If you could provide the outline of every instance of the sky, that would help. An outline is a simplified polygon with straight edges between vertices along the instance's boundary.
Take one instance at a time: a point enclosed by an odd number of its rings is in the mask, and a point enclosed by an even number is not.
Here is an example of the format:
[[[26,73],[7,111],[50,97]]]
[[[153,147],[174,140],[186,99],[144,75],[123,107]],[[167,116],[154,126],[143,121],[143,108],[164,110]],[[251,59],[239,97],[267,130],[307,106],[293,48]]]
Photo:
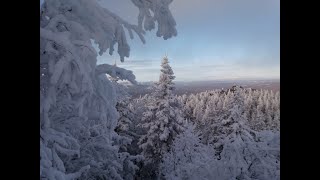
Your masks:
[[[121,63],[119,56],[116,52],[111,57],[107,52],[98,57],[98,63],[104,63],[113,64],[116,60],[118,66],[127,69],[132,70],[138,81],[157,81],[159,77],[161,60],[165,54],[167,54],[172,68],[175,74],[177,81],[189,81],[235,79],[280,79],[280,0],[173,0],[169,7],[176,21],[178,36],[165,40],[156,36],[156,30],[148,31],[145,37],[146,44],[142,43],[137,36],[132,40],[128,37],[127,39],[130,46],[130,57],[125,59],[125,62]],[[132,24],[137,24],[138,8],[134,6],[130,0],[98,0],[102,5],[122,18]]]

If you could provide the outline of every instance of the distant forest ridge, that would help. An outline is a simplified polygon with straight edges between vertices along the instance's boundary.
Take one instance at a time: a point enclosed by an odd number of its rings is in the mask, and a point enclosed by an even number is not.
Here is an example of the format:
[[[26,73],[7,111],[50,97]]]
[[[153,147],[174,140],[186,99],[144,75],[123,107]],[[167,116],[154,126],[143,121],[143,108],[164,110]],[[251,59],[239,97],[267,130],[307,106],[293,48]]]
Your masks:
[[[173,92],[178,95],[187,94],[197,93],[205,91],[208,91],[216,89],[222,89],[226,90],[231,88],[235,85],[238,85],[244,88],[249,88],[259,90],[261,89],[266,90],[271,90],[274,92],[280,91],[280,80],[274,79],[270,79],[272,80],[221,80],[199,81],[194,81],[190,82],[176,81],[174,82],[176,88]],[[139,95],[144,95],[151,92],[151,88],[153,84],[153,82],[140,82],[139,85],[131,86],[132,85],[127,85],[129,93],[134,97],[141,96]]]

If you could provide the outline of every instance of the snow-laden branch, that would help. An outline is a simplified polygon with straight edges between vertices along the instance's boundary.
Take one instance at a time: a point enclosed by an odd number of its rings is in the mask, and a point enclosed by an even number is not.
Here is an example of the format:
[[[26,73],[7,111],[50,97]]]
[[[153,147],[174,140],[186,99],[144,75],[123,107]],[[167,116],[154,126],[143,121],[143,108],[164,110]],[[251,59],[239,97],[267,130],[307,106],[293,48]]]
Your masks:
[[[176,23],[169,9],[169,4],[174,0],[152,0],[154,1],[148,0],[131,0],[139,9],[138,24],[139,28],[143,29],[142,28],[142,27],[146,30],[151,30],[155,28],[155,22],[159,23],[158,24],[157,36],[159,37],[163,37],[165,40],[177,35],[177,31],[175,27]],[[151,13],[151,12],[153,12],[153,17]]]
[[[127,80],[134,84],[136,84],[135,76],[132,72],[132,71],[121,68],[107,64],[101,64],[96,67],[96,74],[107,74],[111,76],[112,77],[116,78],[120,78],[122,80]]]
[[[143,43],[145,43],[144,35],[146,30],[151,30],[155,28],[156,21],[158,25],[157,36],[159,37],[163,37],[165,40],[177,35],[176,23],[169,9],[169,5],[173,0],[157,0],[153,1],[147,0],[132,0],[133,4],[139,8],[138,25],[130,24],[115,14],[104,8],[94,0],[88,1],[90,0],[46,0],[43,5],[41,11],[42,26],[51,21],[56,17],[63,16],[64,19],[54,20],[58,23],[53,23],[60,26],[60,28],[70,32],[72,34],[80,34],[76,31],[82,30],[81,34],[86,42],[86,40],[93,39],[98,45],[100,50],[99,53],[101,55],[109,49],[109,54],[112,55],[114,50],[114,45],[118,43],[118,53],[120,56],[121,61],[124,61],[124,57],[129,57],[130,49],[129,45],[128,45],[124,28],[128,31],[130,38],[133,39],[133,32],[135,32]],[[152,11],[154,15],[150,15]],[[80,23],[82,27],[79,26]]]

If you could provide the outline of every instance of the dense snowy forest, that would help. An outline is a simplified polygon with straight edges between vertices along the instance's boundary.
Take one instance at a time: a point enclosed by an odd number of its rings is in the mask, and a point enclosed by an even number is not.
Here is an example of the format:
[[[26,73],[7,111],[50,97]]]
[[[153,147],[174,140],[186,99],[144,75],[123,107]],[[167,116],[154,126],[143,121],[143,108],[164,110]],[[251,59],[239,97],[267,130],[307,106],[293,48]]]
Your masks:
[[[124,115],[124,117],[131,117],[131,120],[127,120],[133,128],[127,130],[132,134],[138,135],[143,141],[147,136],[150,141],[150,151],[155,152],[151,148],[159,149],[164,143],[168,149],[156,156],[153,153],[151,157],[161,157],[160,164],[158,159],[153,159],[152,166],[147,166],[147,170],[140,169],[149,173],[154,171],[166,179],[274,179],[280,179],[280,92],[276,92],[265,90],[246,89],[239,86],[234,86],[227,90],[218,89],[195,94],[178,96],[173,94],[169,100],[163,97],[158,100],[160,92],[171,94],[168,90],[159,89],[158,84],[162,81],[161,87],[171,86],[170,83],[165,83],[160,76],[159,82],[155,87],[155,94],[148,94],[142,97],[132,99],[126,103],[131,112],[130,115]],[[145,128],[138,129],[140,121],[151,117],[153,117],[151,122],[146,124]],[[161,111],[165,103],[168,105],[173,104],[167,112],[162,113]],[[178,123],[182,121],[182,129],[179,125],[175,125],[170,118]],[[140,176],[144,179],[148,179],[152,176],[148,173],[148,176]],[[140,154],[144,152],[144,149],[134,153]],[[158,170],[151,169],[156,164]],[[123,126],[121,121],[119,121],[119,126]],[[170,134],[173,138],[167,138]]]
[[[157,28],[156,36],[166,39],[177,36],[176,23],[169,9],[172,0],[130,0],[140,11],[136,25],[128,23],[112,12],[104,8],[95,0],[45,0],[40,9],[40,179],[57,180],[66,180],[79,179],[92,180],[115,179],[119,180],[144,179],[216,179],[220,180],[241,179],[258,179],[263,180],[280,179],[280,92],[246,89],[239,86],[231,87],[227,90],[215,90],[180,96],[174,94],[174,70],[170,67],[168,57],[159,57],[160,73],[159,81],[155,83],[150,94],[134,99],[126,91],[126,87],[120,84],[118,80],[126,80],[135,85],[136,81],[133,72],[110,64],[97,64],[97,56],[108,51],[111,56],[117,43],[117,51],[122,62],[130,53],[126,31],[131,39],[136,35],[145,43],[145,32]],[[99,53],[93,47],[93,43],[98,45]]]

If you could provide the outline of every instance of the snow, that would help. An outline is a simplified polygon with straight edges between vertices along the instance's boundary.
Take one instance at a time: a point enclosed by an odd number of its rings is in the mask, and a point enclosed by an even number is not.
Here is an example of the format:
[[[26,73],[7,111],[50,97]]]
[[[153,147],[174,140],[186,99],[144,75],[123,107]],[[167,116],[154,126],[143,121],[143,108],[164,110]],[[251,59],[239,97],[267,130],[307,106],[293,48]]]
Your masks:
[[[167,179],[215,179],[221,179],[220,175],[216,171],[217,166],[216,164],[217,162],[214,157],[214,152],[212,146],[201,144],[199,134],[194,131],[195,125],[189,124],[187,129],[181,134],[177,136],[172,145],[170,151],[164,155],[163,160],[160,166],[161,175]]]
[[[120,148],[128,144],[126,138],[116,133],[115,129],[118,123],[119,114],[116,109],[116,105],[121,93],[121,89],[118,84],[110,81],[106,75],[107,74],[116,79],[127,80],[136,85],[135,77],[132,72],[124,69],[106,64],[97,65],[97,52],[92,46],[92,39],[98,46],[100,56],[108,50],[112,56],[116,44],[120,60],[124,61],[124,57],[129,57],[130,48],[123,29],[128,29],[131,37],[136,33],[143,43],[145,42],[143,29],[137,26],[126,22],[116,15],[103,8],[94,0],[46,0],[41,4],[40,13],[40,67],[42,74],[40,74],[40,113],[41,119],[40,124],[41,136],[40,140],[41,148],[40,173],[43,179],[93,179],[99,178],[125,179],[133,176],[137,168],[132,165],[126,166],[137,159],[125,152],[120,152]],[[157,1],[154,5],[160,4],[164,9],[169,3],[161,4],[162,1]],[[159,28],[163,25],[161,21]],[[158,20],[161,15],[157,15]]]
[[[153,173],[156,173],[152,175],[157,176],[157,170],[162,156],[169,148],[173,140],[184,128],[184,120],[181,116],[181,111],[178,109],[179,105],[173,96],[172,91],[174,88],[172,80],[174,80],[173,72],[169,64],[168,58],[164,57],[161,66],[162,67],[161,72],[159,79],[159,82],[155,83],[155,91],[152,95],[151,100],[147,105],[147,111],[144,112],[141,121],[138,126],[143,128],[146,133],[141,135],[138,144],[142,150],[142,154],[145,158],[145,163],[153,166],[149,167],[145,166],[147,168],[142,171],[149,171],[150,168]]]
[[[144,32],[157,28],[156,35],[167,39],[177,35],[176,24],[169,9],[170,0],[131,0],[140,11],[136,25],[130,24],[103,7],[95,0],[45,0],[40,3],[40,145],[40,179],[59,180],[84,179],[117,179],[121,180],[162,178],[171,179],[279,179],[280,171],[280,92],[254,91],[237,87],[227,91],[214,90],[191,95],[177,96],[173,94],[175,77],[167,56],[162,59],[159,81],[155,83],[152,93],[133,100],[126,91],[127,87],[118,82],[127,80],[134,87],[137,83],[133,72],[110,64],[97,64],[97,56],[109,51],[110,56],[116,49],[121,61],[130,56],[130,48],[127,41],[125,30],[129,32],[130,39],[135,32],[144,44]]]

